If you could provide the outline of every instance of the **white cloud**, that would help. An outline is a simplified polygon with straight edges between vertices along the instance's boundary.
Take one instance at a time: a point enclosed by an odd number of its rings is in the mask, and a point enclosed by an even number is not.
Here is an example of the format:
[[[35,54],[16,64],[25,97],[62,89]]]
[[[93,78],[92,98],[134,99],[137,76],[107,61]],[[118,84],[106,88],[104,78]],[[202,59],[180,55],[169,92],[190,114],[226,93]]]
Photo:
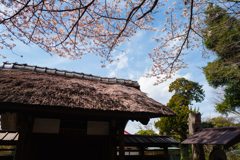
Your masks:
[[[134,134],[140,130],[141,128],[146,129],[146,127],[145,127],[146,125],[142,125],[141,123],[137,121],[133,121],[129,120],[125,129],[126,131],[132,134]],[[154,122],[158,120],[158,118],[152,118],[151,120],[150,118],[149,124],[148,122],[147,128],[149,128],[153,130],[157,133],[159,133],[159,132],[154,126]]]
[[[168,102],[169,100],[173,94],[174,93],[168,92],[168,91],[170,83],[171,83],[177,79],[178,78],[183,77],[187,79],[191,78],[191,74],[190,73],[186,73],[188,74],[182,76],[178,74],[171,79],[167,80],[167,81],[160,84],[156,86],[153,85],[156,80],[156,78],[150,78],[142,77],[137,81],[139,82],[141,91],[147,93],[148,96],[153,99],[163,104],[169,103]]]
[[[122,69],[128,67],[128,56],[127,58],[126,53],[122,53],[124,54],[121,54],[114,59],[118,59],[119,57],[119,61],[115,61],[112,63],[108,65],[107,66],[108,69],[110,69],[110,74],[109,72],[108,77],[113,77],[117,76],[118,72]],[[113,69],[114,68],[116,69]]]
[[[129,120],[126,127],[125,126],[125,130],[131,134],[134,134],[140,130],[138,126],[142,123],[135,121],[133,121]]]

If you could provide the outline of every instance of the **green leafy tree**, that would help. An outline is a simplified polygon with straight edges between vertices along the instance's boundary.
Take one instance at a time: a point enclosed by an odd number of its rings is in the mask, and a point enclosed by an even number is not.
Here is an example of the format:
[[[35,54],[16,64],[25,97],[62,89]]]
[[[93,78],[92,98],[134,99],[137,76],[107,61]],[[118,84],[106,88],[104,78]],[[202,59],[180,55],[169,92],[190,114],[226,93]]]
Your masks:
[[[228,15],[227,11],[220,7],[221,6],[210,4],[205,13],[206,17],[205,23],[207,28],[203,30],[204,40],[204,44],[206,48],[214,52],[218,57],[217,59],[207,65],[203,70],[209,85],[215,88],[220,87],[224,87],[225,93],[221,103],[216,103],[215,107],[218,112],[222,114],[234,113],[240,115],[239,111],[240,101],[238,97],[240,96],[240,80],[239,82],[240,74],[239,62],[240,58],[240,21],[236,17]]]
[[[240,87],[239,89],[240,83],[234,84],[233,85],[230,81],[229,84],[226,85],[225,90],[224,98],[222,102],[217,104],[216,103],[215,109],[216,107],[216,111],[220,112],[219,113],[228,115],[228,113],[233,113],[239,116],[240,116],[240,111],[239,113],[240,105],[240,98],[239,100],[240,94]]]
[[[205,20],[206,28],[203,32],[204,38],[204,43],[207,48],[208,49],[214,51],[217,55],[219,59],[227,62],[229,60],[236,60],[236,55],[239,61],[240,57],[238,57],[239,53],[240,37],[240,21],[236,17],[232,16],[229,15],[226,10],[217,5],[210,4],[205,12],[206,18]]]
[[[171,135],[176,136],[173,138],[177,138],[180,142],[187,138],[187,132],[188,128],[187,121],[189,113],[197,112],[198,110],[191,107],[193,101],[198,102],[200,102],[204,100],[204,96],[205,96],[202,86],[195,82],[190,81],[184,78],[179,78],[170,84],[169,88],[169,92],[174,92],[174,94],[169,101],[170,102],[166,105],[178,114],[178,116],[176,117],[165,117],[161,118],[156,122],[155,123],[155,127],[159,129],[160,131],[158,132],[165,132],[169,135]],[[182,158],[183,159],[189,156],[188,148],[181,146]]]
[[[137,135],[157,135],[159,134],[155,133],[156,132],[151,129],[143,130],[144,129],[140,130],[136,133],[134,134]]]
[[[218,117],[212,118],[212,121],[216,128],[217,127],[228,127],[239,126],[240,124],[235,122],[236,120],[236,118],[234,117],[226,117],[220,116]]]
[[[202,128],[214,128],[214,126],[213,122],[202,122]]]
[[[214,62],[208,63],[208,65],[207,66],[203,68],[204,73],[209,84],[209,85],[213,87],[213,88],[224,87],[224,95],[221,99],[221,102],[215,102],[215,108],[219,113],[228,115],[229,113],[233,113],[239,116],[240,116],[240,111],[239,113],[240,105],[240,98],[239,100],[240,94],[240,82],[238,76],[240,72],[239,68],[232,69],[222,66],[221,65],[219,61],[215,60]],[[229,77],[226,76],[229,75]]]

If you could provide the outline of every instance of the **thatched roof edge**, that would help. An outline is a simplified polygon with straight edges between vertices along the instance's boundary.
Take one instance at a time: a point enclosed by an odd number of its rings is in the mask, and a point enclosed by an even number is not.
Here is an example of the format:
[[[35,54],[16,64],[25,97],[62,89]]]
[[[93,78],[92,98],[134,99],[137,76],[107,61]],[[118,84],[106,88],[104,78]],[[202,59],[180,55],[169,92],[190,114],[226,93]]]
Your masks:
[[[112,84],[121,84],[139,89],[140,89],[140,86],[137,81],[134,81],[127,79],[112,78],[96,76],[91,74],[87,74],[80,72],[69,71],[63,70],[59,70],[55,68],[40,67],[38,66],[23,64],[16,63],[2,62],[4,63],[0,64],[0,69],[9,69],[20,70],[33,71],[43,73],[53,74],[70,77],[85,79],[89,80],[98,81],[103,83]]]

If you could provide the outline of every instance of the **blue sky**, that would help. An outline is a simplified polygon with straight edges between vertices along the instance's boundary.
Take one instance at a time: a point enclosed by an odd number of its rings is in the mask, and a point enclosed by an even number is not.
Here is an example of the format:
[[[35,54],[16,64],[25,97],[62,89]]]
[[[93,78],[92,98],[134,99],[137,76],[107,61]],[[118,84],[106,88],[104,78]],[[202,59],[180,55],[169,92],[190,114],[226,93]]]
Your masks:
[[[205,100],[201,103],[193,104],[193,107],[199,107],[200,112],[203,113],[203,117],[212,117],[220,115],[214,111],[214,105],[209,101],[212,97],[213,88],[209,87],[200,67],[206,66],[208,61],[212,61],[215,57],[210,57],[210,59],[205,59],[201,57],[201,49],[196,49],[183,57],[185,62],[190,62],[188,68],[180,70],[175,77],[157,86],[153,86],[155,79],[153,78],[146,78],[142,77],[143,74],[149,72],[152,62],[147,53],[152,52],[152,48],[156,45],[152,38],[157,33],[142,31],[139,30],[135,36],[131,38],[131,42],[126,42],[120,45],[119,49],[127,51],[127,53],[125,54],[114,50],[114,56],[120,58],[119,62],[114,62],[105,68],[100,67],[102,59],[98,56],[91,54],[83,56],[81,60],[70,60],[67,58],[62,58],[55,55],[51,57],[50,55],[36,46],[26,46],[20,42],[17,42],[17,46],[13,51],[19,55],[23,55],[23,58],[12,53],[8,50],[4,49],[0,50],[1,54],[3,54],[8,58],[4,59],[0,58],[0,62],[7,61],[11,62],[26,63],[30,65],[35,65],[44,67],[62,69],[66,70],[86,73],[106,77],[114,77],[135,80],[139,82],[142,91],[148,94],[148,96],[161,103],[166,104],[172,96],[172,94],[168,92],[168,85],[177,78],[184,77],[189,80],[197,82],[202,85],[205,92]],[[165,16],[162,12],[155,16],[154,26],[161,30],[165,21]],[[139,130],[139,123],[130,121],[125,129],[132,134]],[[158,37],[164,36],[164,34],[157,34]],[[152,123],[157,119],[153,119],[150,123]]]

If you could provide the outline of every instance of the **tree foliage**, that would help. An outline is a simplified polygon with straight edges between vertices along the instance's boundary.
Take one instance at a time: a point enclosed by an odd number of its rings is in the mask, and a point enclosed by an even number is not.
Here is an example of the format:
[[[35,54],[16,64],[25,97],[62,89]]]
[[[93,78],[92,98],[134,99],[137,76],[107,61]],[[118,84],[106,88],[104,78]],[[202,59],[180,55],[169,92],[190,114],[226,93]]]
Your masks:
[[[202,85],[199,85],[198,83],[190,81],[184,78],[178,78],[178,79],[174,81],[174,82],[170,84],[169,88],[169,92],[175,92],[174,95],[177,96],[184,96],[181,98],[185,100],[183,104],[180,105],[187,105],[185,106],[191,105],[191,102],[194,101],[199,102],[203,101],[205,94],[204,96],[204,92],[202,88]],[[177,99],[174,97],[173,97],[173,98]],[[171,100],[170,101],[171,103]]]
[[[211,50],[216,54],[218,58],[203,68],[204,73],[209,84],[211,86],[215,88],[220,87],[224,87],[225,93],[221,103],[216,103],[215,107],[218,112],[222,114],[234,113],[240,115],[238,111],[240,103],[239,97],[240,95],[240,80],[239,82],[240,74],[240,68],[239,64],[240,56],[240,21],[235,15],[231,15],[224,9],[217,5],[210,4],[205,12],[206,18],[205,23],[207,28],[203,30],[204,36],[204,43],[207,49]]]
[[[159,128],[161,133],[162,132],[166,132],[168,134],[172,134],[174,133],[180,136],[181,141],[187,138],[187,130],[188,128],[187,121],[189,113],[196,112],[197,112],[197,110],[190,107],[192,101],[200,102],[204,100],[205,95],[201,85],[198,84],[198,83],[187,80],[184,78],[179,78],[170,84],[169,88],[169,92],[174,92],[174,94],[169,101],[170,102],[166,105],[178,114],[178,116],[176,117],[166,117],[160,118],[160,120],[155,123],[155,127]]]
[[[236,18],[235,15],[230,16],[225,9],[224,9],[217,5],[210,4],[205,12],[206,17],[205,21],[206,27],[207,28],[203,30],[204,39],[204,43],[207,49],[209,49],[215,52],[220,60],[228,62],[228,60],[233,60],[237,61],[240,59],[239,55],[240,47],[240,23],[239,19]]]
[[[166,105],[178,114],[178,116],[174,117],[165,117],[161,118],[156,122],[155,123],[155,127],[158,128],[160,133],[165,132],[169,135],[177,135],[178,140],[181,142],[185,139],[187,138],[187,132],[188,128],[187,121],[190,113],[198,112],[198,109],[192,109],[191,105],[193,101],[198,102],[200,102],[204,100],[204,96],[205,96],[202,86],[195,82],[190,81],[184,78],[179,78],[177,79],[169,85],[169,92],[174,92],[174,94],[169,101],[170,102]],[[182,147],[182,155],[183,157],[188,156],[188,149]]]
[[[209,118],[206,120],[202,122],[202,127],[205,128],[223,127],[227,127],[240,126],[240,125],[239,121],[237,117],[217,116],[219,117]]]
[[[214,128],[214,124],[211,122],[202,122],[202,128]]]
[[[24,0],[20,1],[14,0],[1,0],[0,5],[1,9],[0,14],[0,49],[9,49],[15,53],[14,48],[19,42],[29,45],[35,44],[51,55],[57,55],[61,57],[68,57],[71,59],[79,59],[86,54],[94,54],[103,58],[102,63],[103,68],[106,62],[110,63],[114,60],[119,60],[114,58],[114,51],[123,52],[118,46],[122,43],[128,41],[140,30],[157,32],[158,33],[164,33],[165,37],[151,37],[156,41],[156,46],[148,54],[153,62],[150,72],[144,76],[157,78],[156,85],[170,78],[179,70],[186,67],[187,63],[183,61],[183,56],[196,47],[199,48],[201,44],[203,22],[204,18],[203,13],[206,9],[207,5],[212,2],[221,4],[226,6],[226,11],[237,16],[239,15],[239,3],[231,2],[227,0],[220,1],[211,0],[207,1],[203,0],[187,0],[174,2],[166,0],[121,0],[114,0],[110,1],[104,0],[61,0],[57,1],[53,0]],[[154,15],[158,12],[162,14],[157,16],[166,16],[166,21],[158,28],[153,28],[153,24],[160,19]],[[5,54],[1,53],[2,58],[6,58]],[[206,57],[205,50],[202,55]],[[181,43],[175,43],[177,41]]]
[[[134,134],[137,135],[157,135],[159,134],[155,133],[156,132],[151,129],[147,129],[145,130],[140,130],[136,133]]]
[[[218,117],[212,118],[212,121],[216,128],[217,127],[227,127],[240,126],[240,125],[239,123],[235,123],[236,118],[232,117],[226,117],[220,116]]]

